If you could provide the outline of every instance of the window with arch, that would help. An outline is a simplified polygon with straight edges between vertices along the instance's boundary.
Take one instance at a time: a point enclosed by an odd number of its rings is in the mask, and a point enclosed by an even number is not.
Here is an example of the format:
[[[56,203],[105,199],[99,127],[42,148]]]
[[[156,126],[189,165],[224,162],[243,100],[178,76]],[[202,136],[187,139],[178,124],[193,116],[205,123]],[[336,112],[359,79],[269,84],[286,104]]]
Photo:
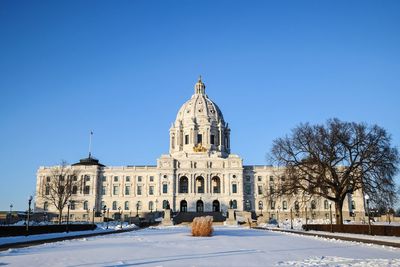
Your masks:
[[[86,210],[88,210],[88,201],[84,201],[83,205],[83,209]]]
[[[317,201],[313,200],[311,202],[311,209],[316,209],[316,202]]]
[[[115,201],[113,201],[112,205],[112,209],[115,210],[117,210],[117,202]]]
[[[288,207],[287,202],[288,201],[284,201],[283,200],[282,205],[283,210],[287,210]]]
[[[44,202],[43,209],[44,211],[48,211],[48,202],[46,202],[48,201]]]
[[[153,201],[151,201],[148,203],[148,207],[150,211],[153,211],[154,207],[154,205]]]
[[[299,202],[297,201],[295,201],[294,206],[295,210],[298,211],[300,209]]]
[[[354,210],[356,209],[356,204],[354,200],[352,200],[351,203],[351,209]]]
[[[129,210],[129,201],[125,201],[124,206],[124,210]]]
[[[168,200],[163,200],[163,206],[162,204],[163,209],[168,209],[166,208],[170,205],[169,204]]]
[[[324,203],[324,209],[329,209],[329,204],[328,200],[325,200]]]
[[[75,194],[73,195],[77,194],[78,190],[78,188],[75,184],[72,188],[72,194]]]
[[[276,209],[275,208],[275,201],[271,201],[270,204],[272,210]]]
[[[75,201],[71,201],[70,204],[70,208],[71,210],[75,210]]]
[[[221,182],[219,177],[218,176],[214,176],[212,179],[212,187],[213,193],[221,193]]]
[[[105,205],[106,207],[105,201],[101,201],[101,209],[104,209]]]
[[[182,176],[179,180],[179,193],[188,193],[188,178],[186,176]]]
[[[196,178],[196,185],[197,193],[204,193],[205,191],[204,189],[205,185],[204,178],[200,176]]]
[[[233,209],[237,209],[237,202],[238,201],[234,200],[232,202],[232,207]]]

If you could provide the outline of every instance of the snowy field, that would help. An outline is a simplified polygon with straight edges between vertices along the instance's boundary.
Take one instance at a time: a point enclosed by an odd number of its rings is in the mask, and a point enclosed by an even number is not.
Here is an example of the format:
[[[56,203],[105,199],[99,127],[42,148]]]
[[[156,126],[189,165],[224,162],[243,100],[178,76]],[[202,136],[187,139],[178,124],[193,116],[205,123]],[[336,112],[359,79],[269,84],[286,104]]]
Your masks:
[[[319,238],[244,228],[232,227],[215,227],[214,237],[190,237],[190,228],[182,226],[183,227],[166,227],[150,228],[131,232],[65,241],[18,249],[12,249],[0,253],[0,266],[123,266],[400,266],[400,249],[344,241],[326,240]]]

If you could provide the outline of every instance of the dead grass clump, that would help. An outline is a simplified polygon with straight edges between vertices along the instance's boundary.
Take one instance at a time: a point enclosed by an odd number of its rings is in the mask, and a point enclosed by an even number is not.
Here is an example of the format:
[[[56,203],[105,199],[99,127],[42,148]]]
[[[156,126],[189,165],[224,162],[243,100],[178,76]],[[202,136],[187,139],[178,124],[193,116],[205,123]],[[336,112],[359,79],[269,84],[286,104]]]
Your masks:
[[[201,217],[198,217],[194,218],[192,225],[192,235],[195,236],[211,236],[213,232],[212,224],[213,220],[213,217],[211,216],[205,216]]]

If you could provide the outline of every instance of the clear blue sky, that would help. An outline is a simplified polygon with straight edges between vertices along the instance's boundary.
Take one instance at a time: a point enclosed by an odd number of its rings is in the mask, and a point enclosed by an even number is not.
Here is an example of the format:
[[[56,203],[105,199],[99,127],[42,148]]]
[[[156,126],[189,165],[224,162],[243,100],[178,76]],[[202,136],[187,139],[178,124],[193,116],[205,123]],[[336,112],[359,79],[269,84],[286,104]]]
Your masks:
[[[94,129],[93,154],[107,165],[156,164],[157,157],[168,152],[168,130],[179,108],[193,93],[193,86],[200,74],[207,87],[206,92],[220,107],[232,130],[232,151],[243,157],[245,164],[266,164],[265,154],[269,151],[273,139],[283,136],[301,122],[321,123],[332,117],[350,121],[376,123],[391,132],[394,146],[400,146],[400,1],[94,1],[2,1],[0,6],[0,210],[7,210],[11,202],[19,210],[25,209],[28,196],[34,193],[37,167],[44,165],[54,165],[64,159],[72,164],[87,155],[89,130]]]

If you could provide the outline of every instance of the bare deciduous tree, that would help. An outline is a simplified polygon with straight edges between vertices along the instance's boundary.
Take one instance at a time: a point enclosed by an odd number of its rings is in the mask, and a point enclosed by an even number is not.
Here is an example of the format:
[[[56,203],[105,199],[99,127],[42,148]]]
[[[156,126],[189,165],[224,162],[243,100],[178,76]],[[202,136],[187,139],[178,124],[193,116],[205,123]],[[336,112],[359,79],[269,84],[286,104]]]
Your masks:
[[[391,206],[396,198],[396,189],[394,177],[398,170],[399,157],[398,150],[391,146],[391,137],[384,129],[376,125],[369,126],[363,123],[343,122],[336,118],[327,121],[326,125],[319,125],[301,124],[292,131],[291,135],[274,140],[270,156],[272,162],[285,168],[286,180],[276,191],[276,195],[291,195],[300,193],[304,196],[321,196],[335,203],[336,215],[338,225],[343,223],[342,207],[346,196],[357,190],[361,190],[369,195],[374,204]]]
[[[58,211],[59,220],[59,224],[61,224],[62,218],[63,209],[67,206],[70,199],[72,195],[77,193],[81,188],[81,180],[79,177],[79,171],[76,169],[71,167],[63,160],[60,165],[52,168],[51,172],[51,176],[48,177],[46,181],[45,186],[41,192],[41,197],[50,204],[55,206]]]

